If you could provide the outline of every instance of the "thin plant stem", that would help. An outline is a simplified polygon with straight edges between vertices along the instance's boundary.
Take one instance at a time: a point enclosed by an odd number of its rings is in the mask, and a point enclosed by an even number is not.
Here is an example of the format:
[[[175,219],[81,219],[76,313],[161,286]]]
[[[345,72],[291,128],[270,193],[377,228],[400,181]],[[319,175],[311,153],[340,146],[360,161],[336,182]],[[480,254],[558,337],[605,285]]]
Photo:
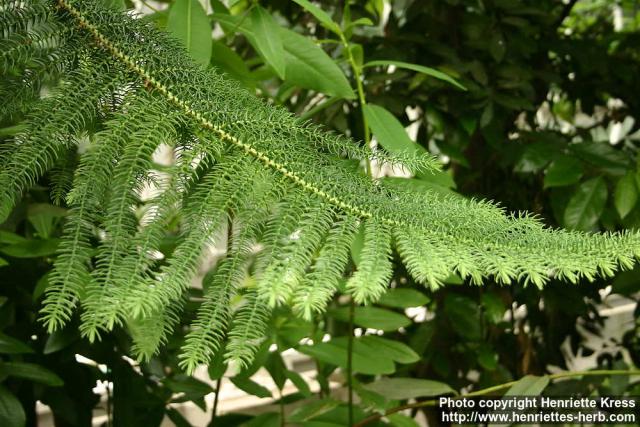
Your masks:
[[[354,319],[355,305],[353,299],[350,301],[349,312],[348,337],[347,360],[347,377],[348,399],[348,425],[352,427],[354,422],[353,409],[353,356],[354,334]]]
[[[106,425],[107,427],[111,427],[112,426],[111,415],[112,410],[111,395],[111,385],[113,384],[111,381],[111,370],[109,367],[107,371],[106,395],[106,409],[107,421]]]
[[[220,392],[222,381],[222,377],[221,377],[216,380],[216,382],[214,400],[213,405],[210,426],[214,427],[215,425],[215,420],[217,415],[217,411],[219,400]]]
[[[604,376],[627,375],[640,375],[640,370],[593,370],[591,371],[585,371],[565,372],[547,375],[550,380],[555,380],[559,379],[572,378],[582,376]],[[403,405],[388,410],[380,414],[375,414],[357,423],[352,427],[362,427],[378,420],[384,417],[407,409],[426,407],[433,407],[437,405],[438,399],[430,399],[422,401]],[[451,399],[459,399],[487,395],[508,389],[519,381],[511,381],[509,382],[500,384],[482,389],[462,395],[454,396]]]
[[[340,38],[343,46],[346,52],[347,60],[350,65],[351,66],[356,84],[358,99],[360,107],[364,136],[364,140],[366,147],[370,147],[371,136],[365,112],[366,100],[362,78],[361,70],[352,54],[348,40],[345,37],[343,33],[340,33]],[[367,161],[366,163],[367,173],[370,177],[372,175],[371,162]]]
[[[280,427],[285,427],[285,409],[282,392],[282,389],[279,389],[279,398],[280,420]]]

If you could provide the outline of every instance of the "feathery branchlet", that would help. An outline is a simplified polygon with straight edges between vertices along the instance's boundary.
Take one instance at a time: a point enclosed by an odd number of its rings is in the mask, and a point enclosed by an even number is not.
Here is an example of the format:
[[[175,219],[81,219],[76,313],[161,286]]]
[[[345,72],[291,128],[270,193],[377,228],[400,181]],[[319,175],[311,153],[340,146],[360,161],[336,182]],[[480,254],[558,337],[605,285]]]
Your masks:
[[[476,285],[488,277],[505,284],[516,281],[541,287],[552,277],[574,283],[614,274],[615,270],[631,268],[640,254],[640,236],[634,232],[590,234],[545,228],[539,220],[526,214],[509,215],[493,203],[432,192],[418,193],[396,188],[346,167],[340,157],[402,165],[425,172],[439,167],[430,155],[392,155],[381,150],[370,155],[368,148],[300,120],[282,108],[267,105],[229,79],[195,64],[174,40],[145,21],[108,8],[96,0],[3,0],[0,4],[0,97],[0,121],[21,121],[18,134],[0,141],[0,223],[6,219],[24,192],[47,173],[61,176],[51,180],[53,196],[68,207],[62,239],[40,315],[49,332],[61,328],[79,308],[82,334],[92,340],[117,326],[127,327],[134,341],[133,350],[140,359],[151,358],[180,322],[189,287],[200,265],[204,249],[227,232],[232,237],[226,254],[206,280],[204,298],[184,342],[180,365],[190,371],[226,347],[226,358],[247,366],[260,345],[275,305],[287,305],[307,320],[324,310],[349,266],[355,268],[345,287],[357,303],[372,303],[384,293],[392,277],[394,249],[415,281],[436,289],[453,271]],[[159,257],[166,231],[173,224],[178,212],[183,216],[174,250]],[[160,173],[152,154],[162,145],[173,150],[175,162]],[[363,232],[363,244],[357,262],[350,264],[349,249],[360,228]],[[149,201],[140,200],[141,190],[151,182],[159,190]],[[250,279],[248,266],[255,257]]]

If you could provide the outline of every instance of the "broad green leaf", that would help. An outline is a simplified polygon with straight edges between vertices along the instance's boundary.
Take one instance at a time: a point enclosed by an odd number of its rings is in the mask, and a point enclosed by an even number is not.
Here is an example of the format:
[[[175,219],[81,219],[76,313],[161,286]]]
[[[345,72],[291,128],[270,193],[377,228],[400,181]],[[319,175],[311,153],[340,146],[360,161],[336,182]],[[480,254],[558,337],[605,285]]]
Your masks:
[[[254,45],[267,64],[274,68],[276,73],[281,79],[285,79],[286,66],[284,49],[280,34],[279,27],[269,12],[260,6],[255,6],[250,13],[250,23],[254,36]]]
[[[286,69],[288,82],[307,89],[311,89],[329,95],[350,99],[356,97],[348,81],[340,67],[319,47],[308,38],[284,28],[280,28],[280,34],[285,47]]]
[[[59,219],[67,214],[66,209],[53,205],[42,203],[32,204],[28,206],[27,215],[29,221],[34,227],[39,237],[43,239],[47,239],[50,237],[53,230]]]
[[[373,382],[364,386],[365,389],[375,392],[391,400],[402,400],[423,397],[432,397],[447,394],[455,394],[455,391],[448,385],[444,383],[430,380],[410,378],[404,378],[397,377],[393,378],[383,378]]]
[[[424,294],[414,289],[400,288],[394,288],[388,290],[376,303],[376,304],[390,307],[399,308],[420,307],[429,302],[429,298]]]
[[[167,26],[167,30],[183,43],[193,58],[199,63],[205,66],[209,65],[212,49],[212,30],[205,11],[198,0],[176,0],[172,5],[169,11]]]
[[[261,414],[252,419],[252,420],[242,424],[240,427],[281,427],[282,423],[280,419],[280,414],[271,412],[272,413],[267,413]]]
[[[463,90],[467,90],[468,89],[450,76],[438,70],[432,68],[410,63],[390,60],[376,60],[365,63],[363,67],[380,66],[388,66],[392,65],[400,68],[407,69],[421,73],[447,82]]]
[[[45,292],[50,283],[49,279],[51,272],[50,271],[41,276],[38,280],[34,289],[32,293],[32,300],[36,303]]]
[[[176,427],[193,427],[188,421],[183,414],[174,408],[168,408],[166,412],[167,416]]]
[[[288,418],[288,421],[294,423],[301,423],[310,420],[331,410],[332,410],[342,403],[338,400],[329,398],[319,400],[310,402],[295,409]]]
[[[324,27],[337,34],[340,35],[341,31],[339,25],[331,19],[329,15],[317,6],[316,6],[307,0],[292,0],[295,2],[313,15]]]
[[[286,377],[293,383],[300,392],[300,393],[306,397],[308,397],[312,395],[310,388],[305,379],[298,373],[290,370],[286,370],[285,373]]]
[[[282,390],[287,379],[286,374],[286,368],[283,360],[279,352],[270,352],[270,353],[265,364],[265,367],[271,376],[278,389]]]
[[[597,223],[605,206],[608,194],[607,186],[602,177],[597,177],[585,182],[581,184],[576,192],[569,201],[564,214],[564,224],[567,228],[588,231],[592,230]]]
[[[307,89],[342,98],[353,99],[355,95],[346,77],[338,65],[318,46],[309,39],[283,27],[278,27],[279,35],[284,47],[286,66],[286,82]],[[237,27],[237,30],[243,33],[254,47],[256,46],[256,35],[250,25],[238,17],[225,14],[217,13],[211,17],[221,23]]]
[[[406,190],[424,193],[433,192],[448,196],[456,194],[448,188],[440,184],[438,179],[431,181],[424,179],[423,180],[421,175],[419,178],[410,178],[388,177],[382,178],[382,182],[391,188],[396,188],[402,190]],[[447,175],[445,172],[437,171],[431,176],[435,177],[439,175]],[[425,176],[429,174],[426,172]]]
[[[6,260],[0,257],[0,267],[5,266],[9,264]]]
[[[370,348],[371,354],[375,354],[381,356],[389,358],[399,363],[406,364],[414,363],[420,360],[420,356],[412,349],[404,343],[372,335],[367,335],[356,339],[357,345],[363,345]]]
[[[402,327],[408,326],[411,322],[406,316],[389,310],[375,307],[368,307],[355,307],[354,312],[354,323],[360,327],[376,329],[387,331],[394,331]],[[348,323],[349,315],[349,307],[342,307],[330,310],[327,313],[337,319]]]
[[[582,163],[578,160],[572,157],[567,156],[563,156],[555,159],[546,170],[544,181],[544,187],[546,188],[570,185],[579,181],[583,173]]]
[[[602,171],[612,175],[622,176],[626,174],[631,165],[630,157],[623,152],[615,149],[609,143],[597,142],[587,142],[583,143],[573,144],[569,146],[574,153],[582,159],[592,164]]]
[[[23,242],[27,241],[27,239],[15,233],[3,230],[0,230],[0,244],[14,244]]]
[[[395,116],[383,107],[372,104],[368,104],[364,106],[364,113],[372,132],[380,144],[390,153],[413,153],[426,151],[422,147],[410,139],[405,129]]]
[[[212,51],[211,64],[227,74],[231,77],[239,81],[249,88],[253,88],[255,85],[251,76],[250,71],[241,57],[236,52],[220,41],[214,40],[212,44]]]
[[[24,427],[26,423],[26,415],[19,400],[10,392],[0,384],[0,425],[4,427]]]
[[[360,345],[356,339],[354,343],[352,360],[354,372],[370,375],[392,374],[395,370],[395,366],[393,360],[384,356],[372,358],[369,347]],[[301,346],[298,350],[303,353],[314,357],[323,362],[346,369],[347,367],[347,349],[348,343],[346,337],[340,337],[327,342],[318,343],[312,346]]]
[[[386,418],[388,419],[392,426],[397,427],[420,427],[420,425],[412,418],[408,416],[401,414],[396,413],[387,416]]]
[[[550,381],[548,376],[542,376],[540,377],[531,375],[527,375],[519,380],[512,386],[509,389],[504,396],[538,396],[542,393],[549,383]]]
[[[0,364],[0,371],[10,376],[21,378],[40,383],[48,386],[57,387],[62,386],[64,383],[62,379],[56,374],[48,369],[36,364],[19,362],[4,362]]]
[[[449,294],[445,297],[444,304],[444,310],[449,320],[449,324],[457,334],[469,340],[478,341],[481,337],[479,307],[474,301],[469,298],[459,295],[453,294]]]
[[[621,218],[626,217],[636,205],[638,198],[638,189],[636,185],[635,173],[633,171],[629,171],[625,176],[618,181],[615,190],[614,198],[615,206]]]
[[[191,399],[198,397],[202,397],[214,391],[212,390],[210,385],[193,377],[190,377],[185,375],[181,375],[173,378],[168,378],[162,381],[173,393],[185,393]]]
[[[0,354],[16,354],[33,353],[34,351],[28,345],[17,339],[4,334],[0,333]]]
[[[215,380],[222,378],[225,373],[227,369],[227,364],[224,359],[224,348],[218,350],[208,367],[208,372],[210,379]]]
[[[371,20],[371,19],[364,17],[363,17],[351,22],[348,26],[349,28],[359,26],[373,26],[374,24]]]
[[[271,392],[265,387],[248,378],[241,376],[240,377],[236,376],[236,377],[231,378],[231,382],[237,387],[247,393],[261,398],[268,398],[272,397]]]
[[[482,294],[481,301],[485,316],[491,323],[496,324],[502,321],[503,318],[506,311],[506,306],[500,297],[495,293],[491,292],[487,292]]]
[[[19,258],[38,258],[55,254],[60,240],[56,238],[52,239],[42,240],[36,239],[28,240],[23,242],[0,248],[0,252],[12,257]]]
[[[75,341],[79,336],[77,330],[72,327],[68,327],[56,331],[49,335],[44,347],[43,352],[46,355],[54,353],[61,350],[65,348]]]
[[[492,371],[496,369],[498,364],[498,356],[496,352],[490,346],[483,343],[477,351],[477,360],[479,364],[483,369]]]

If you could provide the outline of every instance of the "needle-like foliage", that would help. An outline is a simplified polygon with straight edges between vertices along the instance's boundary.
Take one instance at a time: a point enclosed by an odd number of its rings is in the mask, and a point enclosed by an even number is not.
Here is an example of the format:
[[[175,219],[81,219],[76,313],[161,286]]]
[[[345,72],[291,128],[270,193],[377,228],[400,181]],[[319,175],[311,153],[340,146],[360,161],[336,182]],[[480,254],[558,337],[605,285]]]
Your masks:
[[[182,366],[191,372],[199,363],[208,363],[216,352],[226,347],[226,358],[247,365],[260,345],[274,305],[290,304],[295,312],[308,319],[324,310],[349,262],[349,249],[359,229],[363,230],[363,245],[346,288],[357,302],[370,303],[384,293],[392,274],[394,247],[415,280],[435,289],[452,271],[478,285],[488,276],[506,284],[516,280],[541,287],[552,277],[572,282],[613,274],[618,268],[630,269],[640,254],[640,238],[637,233],[591,234],[550,229],[528,214],[509,215],[493,203],[434,193],[416,193],[387,186],[345,166],[344,157],[401,165],[425,172],[438,166],[431,157],[414,155],[394,156],[381,151],[369,156],[368,148],[299,120],[284,109],[267,105],[226,77],[196,65],[178,44],[143,20],[112,10],[93,0],[5,0],[0,3],[0,95],[0,121],[21,121],[19,134],[1,141],[0,222],[5,220],[25,191],[47,173],[52,174],[53,194],[70,208],[40,317],[50,332],[61,328],[80,306],[82,333],[91,340],[119,325],[129,328],[138,358],[150,358],[179,324],[187,293],[200,265],[204,249],[226,234],[229,238],[228,251],[205,281],[204,299],[183,345]],[[176,247],[165,259],[158,256],[164,235],[178,212],[183,216]],[[174,152],[174,163],[160,173],[152,155],[162,145]],[[150,185],[158,189],[150,200],[140,201],[141,190]],[[252,279],[247,280],[247,265],[258,248]],[[79,152],[79,162],[70,161]]]

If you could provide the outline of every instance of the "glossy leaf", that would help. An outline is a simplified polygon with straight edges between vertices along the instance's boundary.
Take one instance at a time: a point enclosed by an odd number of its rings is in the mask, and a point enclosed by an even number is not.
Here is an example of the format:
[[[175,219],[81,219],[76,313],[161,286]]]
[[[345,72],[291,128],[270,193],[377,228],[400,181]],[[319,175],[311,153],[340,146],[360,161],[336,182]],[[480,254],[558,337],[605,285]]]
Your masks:
[[[431,397],[449,394],[455,394],[455,391],[448,385],[444,383],[425,379],[407,378],[393,377],[395,378],[383,378],[372,383],[365,385],[364,388],[384,396],[388,399],[401,400],[423,397]]]
[[[400,308],[419,307],[425,305],[430,299],[424,294],[414,289],[402,288],[394,288],[388,290],[376,303],[380,305],[396,308]]]
[[[304,378],[298,373],[290,370],[285,370],[285,376],[294,384],[301,394],[307,397],[311,396],[312,394],[311,390],[308,384]]]
[[[247,393],[255,396],[261,398],[267,398],[272,397],[271,392],[267,388],[248,378],[241,376],[237,376],[232,378],[231,377],[231,382],[237,387]]]
[[[0,252],[12,257],[19,258],[38,258],[55,254],[60,240],[56,238],[44,240],[34,239],[25,241],[8,246],[0,248]]]
[[[622,178],[618,182],[615,189],[614,200],[616,209],[621,217],[622,218],[626,217],[636,205],[638,198],[638,189],[636,185],[636,179],[634,171],[630,171]]]
[[[583,173],[582,163],[578,160],[572,157],[567,156],[563,156],[554,160],[549,166],[546,171],[544,179],[544,187],[546,188],[570,185],[579,181]]]
[[[355,307],[354,312],[354,323],[360,327],[376,329],[387,331],[393,331],[407,326],[412,322],[406,316],[392,311],[380,308],[363,306],[365,307]],[[342,321],[347,322],[349,318],[349,307],[343,307],[327,311],[329,315]]]
[[[519,380],[512,386],[509,389],[505,394],[505,396],[537,396],[541,395],[545,388],[546,388],[550,381],[549,376],[540,376],[527,375]]]
[[[23,242],[27,241],[27,239],[15,233],[3,230],[0,230],[0,244],[14,244]]]
[[[571,198],[566,208],[564,215],[564,222],[566,227],[579,230],[588,231],[592,230],[598,222],[604,208],[608,194],[606,184],[602,178],[598,177],[585,182],[581,184],[576,192]]]
[[[408,63],[400,61],[386,60],[376,60],[365,63],[363,67],[382,66],[388,66],[392,65],[399,68],[407,69],[433,77],[447,82],[463,90],[467,90],[467,88],[450,76],[445,73],[435,69],[416,64]]]
[[[420,356],[415,351],[405,344],[401,342],[373,335],[367,335],[359,338],[355,341],[360,345],[363,345],[370,348],[371,354],[374,354],[391,359],[398,363],[407,364],[414,363],[420,360]]]
[[[26,415],[19,400],[10,392],[0,384],[0,425],[7,427],[24,427],[26,422]]]
[[[265,61],[274,69],[276,73],[281,79],[285,79],[286,64],[283,43],[280,37],[279,25],[275,21],[269,12],[259,6],[255,6],[250,13],[250,24],[254,34],[254,45],[257,49]]]
[[[0,333],[0,354],[16,354],[33,353],[33,349],[26,344],[21,341],[17,339],[4,334]]]
[[[301,346],[298,350],[303,353],[311,356],[323,362],[346,369],[347,367],[347,342],[346,338],[337,338],[327,342],[318,343],[311,346]],[[373,375],[392,374],[395,370],[395,366],[392,359],[384,357],[380,357],[372,358],[369,347],[357,345],[357,340],[354,344],[353,357],[353,371],[364,374]]]
[[[278,27],[279,35],[284,47],[286,67],[286,82],[303,88],[317,91],[325,94],[348,99],[356,97],[346,77],[338,65],[318,46],[309,39],[283,27]],[[227,24],[235,27],[246,36],[250,43],[255,47],[257,43],[255,33],[248,23],[235,16],[219,13],[211,16],[222,24]]]
[[[250,71],[241,57],[226,45],[220,41],[214,40],[212,44],[212,53],[211,64],[215,66],[222,71],[234,79],[238,80],[246,86],[250,88],[255,87]]]
[[[380,145],[388,151],[392,153],[406,153],[425,152],[423,148],[410,139],[405,129],[398,119],[390,112],[383,107],[372,104],[368,104],[364,106],[365,116],[372,131]]]
[[[339,35],[341,32],[339,25],[331,19],[329,15],[317,6],[313,4],[307,0],[292,0],[309,12],[326,28]]]
[[[314,401],[295,409],[288,418],[288,421],[294,423],[299,423],[308,421],[332,410],[342,403],[338,400],[328,398]]]
[[[4,362],[0,364],[0,371],[10,376],[24,379],[43,384],[49,386],[58,387],[64,384],[63,380],[55,373],[39,365],[31,363],[15,362]]]
[[[206,13],[198,0],[176,0],[172,5],[169,11],[167,23],[167,30],[173,34],[177,39],[181,41],[195,60],[204,66],[208,66],[211,58],[212,34],[212,30],[208,19]]]

